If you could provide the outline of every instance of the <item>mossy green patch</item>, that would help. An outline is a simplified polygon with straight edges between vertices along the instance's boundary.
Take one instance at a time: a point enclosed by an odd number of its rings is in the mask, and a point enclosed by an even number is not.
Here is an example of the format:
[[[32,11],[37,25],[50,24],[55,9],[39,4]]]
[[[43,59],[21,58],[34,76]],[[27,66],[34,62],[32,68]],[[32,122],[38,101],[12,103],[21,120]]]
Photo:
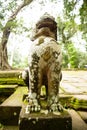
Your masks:
[[[25,84],[22,78],[0,78],[0,84],[3,85],[12,85],[10,84],[15,85],[13,84],[23,85],[21,86],[25,85]]]
[[[73,97],[71,100],[71,106],[75,109],[86,109],[87,111],[87,99],[83,98],[82,99],[78,97]],[[81,94],[81,96],[82,96],[82,95]],[[83,94],[83,96],[84,96],[84,95]]]
[[[71,101],[72,97],[70,96],[62,96],[64,97],[60,97],[59,102],[60,100],[61,105],[65,108],[70,108],[71,106]]]

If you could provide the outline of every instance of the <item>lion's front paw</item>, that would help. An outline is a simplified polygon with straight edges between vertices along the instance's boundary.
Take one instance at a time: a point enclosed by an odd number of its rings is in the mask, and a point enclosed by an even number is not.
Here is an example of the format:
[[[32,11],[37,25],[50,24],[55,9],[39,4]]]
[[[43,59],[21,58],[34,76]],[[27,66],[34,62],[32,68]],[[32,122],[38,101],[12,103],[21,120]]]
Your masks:
[[[53,112],[57,111],[62,112],[63,110],[63,106],[61,104],[57,103],[58,104],[54,103],[50,106],[50,111]]]
[[[39,112],[41,110],[40,105],[34,106],[36,105],[27,105],[25,113],[27,114],[33,112]]]
[[[39,104],[38,103],[37,99],[28,99],[28,104],[26,108],[26,112],[25,113],[38,112],[42,109],[41,108]]]

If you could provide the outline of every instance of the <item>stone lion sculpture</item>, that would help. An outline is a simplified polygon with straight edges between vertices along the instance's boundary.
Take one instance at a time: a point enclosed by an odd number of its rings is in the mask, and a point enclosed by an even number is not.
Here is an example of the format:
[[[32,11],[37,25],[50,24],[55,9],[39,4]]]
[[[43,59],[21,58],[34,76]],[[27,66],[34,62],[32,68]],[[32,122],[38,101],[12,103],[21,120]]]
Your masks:
[[[25,70],[23,78],[28,86],[29,86],[29,91],[27,99],[28,99],[28,104],[27,108],[29,112],[34,111],[40,111],[42,106],[41,106],[40,102],[40,98],[41,86],[44,85],[45,85],[46,89],[47,105],[47,109],[51,111],[57,111],[61,109],[61,107],[59,104],[59,88],[61,77],[61,63],[62,58],[60,46],[57,42],[57,24],[54,19],[54,18],[48,15],[45,15],[37,22],[36,27],[33,33],[32,40],[33,42],[30,48],[29,55],[29,66],[27,70]]]

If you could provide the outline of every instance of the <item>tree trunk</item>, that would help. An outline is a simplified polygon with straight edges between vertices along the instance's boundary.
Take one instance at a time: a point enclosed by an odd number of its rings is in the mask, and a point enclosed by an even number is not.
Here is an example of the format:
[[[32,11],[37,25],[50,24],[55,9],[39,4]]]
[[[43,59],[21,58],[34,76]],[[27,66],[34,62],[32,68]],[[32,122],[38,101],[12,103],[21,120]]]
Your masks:
[[[3,30],[2,41],[1,39],[0,50],[0,69],[3,69],[1,70],[6,69],[11,69],[10,64],[9,66],[8,61],[7,48],[7,44],[9,36],[11,31],[11,27],[9,25],[8,27],[10,20],[8,20]]]
[[[0,45],[0,69],[2,70],[9,69],[13,68],[9,65],[8,61],[7,48],[7,44],[9,37],[9,36],[11,32],[11,25],[9,23],[13,21],[14,21],[14,20],[21,9],[26,6],[30,4],[33,0],[24,0],[24,1],[15,11],[10,17],[7,22],[4,28],[3,29],[3,33]]]
[[[1,43],[0,50],[0,69],[3,70],[7,69],[11,69],[11,67],[8,63],[7,48],[8,47],[4,47],[4,49]]]

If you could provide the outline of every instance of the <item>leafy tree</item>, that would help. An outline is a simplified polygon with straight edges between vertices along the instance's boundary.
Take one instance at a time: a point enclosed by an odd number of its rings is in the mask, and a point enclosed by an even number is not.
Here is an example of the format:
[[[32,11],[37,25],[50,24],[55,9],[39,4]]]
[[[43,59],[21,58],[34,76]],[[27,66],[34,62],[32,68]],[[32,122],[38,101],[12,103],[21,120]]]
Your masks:
[[[63,68],[67,68],[68,66],[69,61],[67,52],[63,51],[62,52],[63,58],[62,62],[62,66]]]
[[[78,60],[79,58],[78,67],[80,68],[84,68],[85,65],[87,65],[87,53],[79,51],[78,52],[78,58],[79,56]]]
[[[79,16],[80,14],[81,23],[80,25],[80,29],[83,33],[82,32],[83,36],[82,34],[84,40],[85,38],[86,41],[86,46],[85,47],[87,52],[87,0],[83,0],[83,3],[80,9]]]
[[[78,29],[78,26],[75,22],[73,18],[71,22],[71,19],[67,19],[66,15],[64,20],[62,20],[59,16],[57,20],[58,24],[58,41],[62,44],[63,48],[63,67],[67,67],[68,63],[70,63],[72,68],[76,68],[78,65],[76,63],[77,57],[76,59],[77,55],[77,54],[74,46],[71,40],[72,37],[74,36]]]
[[[68,44],[68,54],[69,62],[71,66],[71,68],[78,68],[79,61],[78,57],[78,53],[76,49],[72,43]]]
[[[64,6],[63,17],[59,17],[57,18],[58,26],[58,39],[59,43],[61,43],[63,47],[63,67],[67,67],[67,64],[70,63],[71,65],[71,67],[75,68],[79,66],[80,63],[82,67],[82,64],[84,64],[80,58],[81,57],[84,55],[79,55],[82,53],[80,52],[74,47],[74,43],[72,41],[72,37],[74,37],[74,36],[79,30],[79,29],[81,30],[79,31],[83,31],[83,34],[85,34],[84,36],[86,36],[87,38],[86,34],[87,35],[87,33],[84,33],[87,31],[85,24],[87,19],[87,17],[86,17],[84,17],[85,13],[85,8],[87,4],[86,0],[83,1],[83,4],[80,9],[81,14],[80,14],[84,20],[82,21],[85,21],[84,24],[85,25],[81,24],[80,25],[75,22],[75,18],[77,18],[79,14],[80,13],[76,13],[76,7],[79,3],[80,2],[76,0],[72,1],[74,0],[63,0]],[[83,9],[84,15],[83,15],[82,14],[81,10]],[[81,29],[84,29],[83,30],[80,29],[82,27],[83,25],[85,27]],[[87,11],[87,8],[86,9]],[[87,45],[86,46],[87,48]],[[86,54],[85,55],[86,57]]]
[[[18,1],[13,1],[13,0],[6,5],[8,6],[6,6],[1,10],[0,17],[1,20],[4,20],[4,17],[6,14],[8,10],[8,13],[11,13],[9,17],[8,15],[8,19],[4,25],[0,22],[0,29],[3,31],[1,40],[0,41],[0,69],[11,69],[10,65],[8,63],[7,47],[7,43],[8,43],[9,36],[12,30],[16,25],[16,17],[20,10],[24,7],[30,4],[33,0],[23,0],[23,2],[21,1],[22,3],[18,5],[17,2]],[[0,4],[0,8],[3,7],[3,3],[1,0]],[[6,13],[5,11],[6,9]]]

